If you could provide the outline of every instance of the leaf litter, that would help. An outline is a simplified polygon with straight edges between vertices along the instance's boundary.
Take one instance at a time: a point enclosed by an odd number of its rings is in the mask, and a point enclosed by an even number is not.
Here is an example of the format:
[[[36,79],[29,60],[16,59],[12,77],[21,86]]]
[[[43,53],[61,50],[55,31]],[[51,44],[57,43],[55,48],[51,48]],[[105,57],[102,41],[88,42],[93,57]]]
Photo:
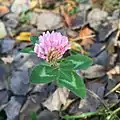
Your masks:
[[[111,3],[110,0],[105,0],[108,2],[103,3],[100,1],[90,0],[90,3],[85,1],[77,0],[65,0],[61,1],[51,0],[31,0],[30,4],[28,0],[26,0],[25,5],[22,5],[22,2],[15,0],[16,2],[9,0],[4,1],[0,0],[0,15],[1,21],[0,30],[5,34],[4,39],[1,39],[3,35],[0,35],[0,47],[3,40],[8,38],[15,39],[14,47],[9,51],[5,53],[1,53],[1,46],[0,49],[0,57],[4,64],[12,66],[12,70],[11,73],[16,70],[21,71],[26,67],[36,65],[34,64],[40,61],[35,58],[36,57],[32,57],[26,52],[27,55],[21,55],[19,60],[18,58],[16,62],[22,64],[18,68],[15,63],[15,59],[19,53],[21,48],[29,47],[31,51],[33,47],[30,42],[31,31],[34,30],[36,36],[36,33],[40,34],[47,30],[51,31],[53,30],[58,31],[62,31],[62,33],[68,36],[71,43],[71,51],[74,50],[82,54],[87,54],[89,57],[91,54],[89,51],[94,44],[101,43],[103,44],[102,49],[99,49],[99,53],[95,56],[93,56],[94,63],[91,67],[84,71],[77,71],[80,75],[84,76],[84,80],[88,91],[87,97],[82,100],[76,96],[66,89],[62,88],[58,88],[53,84],[48,87],[44,90],[47,97],[45,98],[44,102],[41,102],[41,105],[37,106],[37,111],[33,111],[39,115],[42,110],[41,106],[45,109],[52,111],[57,111],[60,117],[66,119],[72,119],[77,118],[88,119],[93,120],[95,115],[99,116],[95,119],[100,120],[99,114],[103,115],[108,120],[118,120],[119,114],[117,114],[119,109],[119,104],[116,104],[114,109],[109,108],[109,104],[114,104],[116,103],[108,103],[113,100],[119,102],[120,84],[120,20],[119,16],[116,16],[116,20],[109,16],[105,19],[101,20],[102,18],[92,21],[96,24],[96,28],[92,27],[92,23],[87,18],[90,12],[96,8],[96,7],[105,12],[109,12],[113,13],[113,10],[118,9],[117,4],[110,9],[110,7],[105,9],[109,2]],[[99,24],[103,24],[109,22],[109,20],[117,24],[117,30],[113,30],[114,36],[108,34],[105,40],[102,42],[98,40],[99,29],[98,28]],[[19,8],[14,8],[19,11],[22,9],[27,9],[23,15],[21,10],[18,19],[18,23],[15,29],[6,25],[3,18],[7,15],[11,13],[11,7],[9,7],[15,5]],[[106,66],[95,62],[95,58],[100,55],[103,51],[107,51],[108,57],[108,62]],[[81,5],[84,9],[87,5],[90,6],[90,11],[88,10],[84,11],[84,22],[80,27],[80,22],[81,16],[78,21],[76,26],[73,25],[79,14],[83,14],[79,9],[83,9],[78,7]],[[38,96],[43,93],[42,89],[41,89],[34,93],[33,90],[35,86],[34,85],[30,85],[29,89],[25,96],[29,98],[33,93]],[[75,38],[70,37],[67,33],[67,29],[70,29],[78,33]],[[42,19],[42,23],[39,23],[41,13],[47,19],[46,14],[50,16],[47,20]],[[12,7],[12,13],[17,14],[15,10]],[[111,119],[110,115],[106,116],[110,113],[115,117]],[[104,59],[105,56],[101,56],[98,60]],[[26,120],[25,115],[21,120]],[[36,16],[32,16],[32,12],[36,14]],[[25,102],[24,102],[20,105],[25,106]],[[68,116],[62,117],[65,115],[74,115],[72,116]],[[29,15],[33,17],[26,17],[24,16]],[[106,109],[108,109],[107,112],[102,112]],[[11,115],[7,115],[8,119]],[[4,85],[1,82],[0,85]],[[78,100],[78,106],[76,106]],[[79,116],[73,116],[77,114]],[[30,24],[33,22],[35,24]],[[0,88],[0,89],[4,90],[5,89]],[[29,64],[32,62],[32,65]],[[108,31],[104,33],[108,33]],[[108,88],[107,86],[111,86]],[[25,8],[23,7],[28,6]],[[103,109],[100,108],[103,107]]]

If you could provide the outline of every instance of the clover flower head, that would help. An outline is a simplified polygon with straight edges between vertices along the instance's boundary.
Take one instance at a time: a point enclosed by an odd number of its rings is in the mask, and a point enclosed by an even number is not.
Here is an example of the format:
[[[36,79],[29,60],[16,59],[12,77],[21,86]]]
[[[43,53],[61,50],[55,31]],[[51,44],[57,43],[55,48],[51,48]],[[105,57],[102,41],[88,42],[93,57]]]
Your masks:
[[[44,31],[43,35],[41,35],[40,34],[39,39],[38,43],[35,44],[34,51],[37,55],[40,58],[44,59],[48,62],[54,62],[58,60],[63,57],[63,55],[70,47],[70,43],[69,45],[68,39],[67,37],[62,35],[60,32],[56,32],[52,31],[51,34],[48,30],[46,33]]]

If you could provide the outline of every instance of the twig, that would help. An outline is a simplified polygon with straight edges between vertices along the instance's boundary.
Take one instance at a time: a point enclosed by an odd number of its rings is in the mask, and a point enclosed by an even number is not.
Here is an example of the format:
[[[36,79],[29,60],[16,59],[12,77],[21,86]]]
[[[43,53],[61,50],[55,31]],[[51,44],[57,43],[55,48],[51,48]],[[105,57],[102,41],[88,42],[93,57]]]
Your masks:
[[[82,37],[78,37],[74,39],[71,39],[71,41],[78,41],[82,39],[87,39],[95,37],[95,35],[90,35],[88,36]]]

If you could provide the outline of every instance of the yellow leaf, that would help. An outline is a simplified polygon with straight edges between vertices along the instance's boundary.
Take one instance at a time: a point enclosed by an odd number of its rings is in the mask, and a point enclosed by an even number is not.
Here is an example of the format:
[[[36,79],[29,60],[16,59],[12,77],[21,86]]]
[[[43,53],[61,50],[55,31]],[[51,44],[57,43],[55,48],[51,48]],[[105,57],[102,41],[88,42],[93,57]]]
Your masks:
[[[21,31],[20,36],[31,36],[31,33],[29,32],[22,32]]]
[[[30,32],[21,32],[16,38],[17,41],[21,42],[25,41],[23,42],[30,42],[30,38],[31,34]]]
[[[16,41],[23,42],[30,42],[30,37],[28,36],[17,36],[16,39]]]

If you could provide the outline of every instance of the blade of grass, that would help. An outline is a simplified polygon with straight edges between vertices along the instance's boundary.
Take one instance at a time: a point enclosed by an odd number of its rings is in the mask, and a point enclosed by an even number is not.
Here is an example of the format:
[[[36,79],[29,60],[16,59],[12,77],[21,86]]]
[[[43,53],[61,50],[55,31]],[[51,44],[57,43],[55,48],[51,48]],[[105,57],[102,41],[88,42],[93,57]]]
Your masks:
[[[72,115],[74,116],[70,115],[72,116],[66,115],[62,118],[66,119],[70,119],[83,118],[89,117],[94,115],[98,115],[98,113],[96,112],[87,112],[89,113],[85,113],[78,115]]]

